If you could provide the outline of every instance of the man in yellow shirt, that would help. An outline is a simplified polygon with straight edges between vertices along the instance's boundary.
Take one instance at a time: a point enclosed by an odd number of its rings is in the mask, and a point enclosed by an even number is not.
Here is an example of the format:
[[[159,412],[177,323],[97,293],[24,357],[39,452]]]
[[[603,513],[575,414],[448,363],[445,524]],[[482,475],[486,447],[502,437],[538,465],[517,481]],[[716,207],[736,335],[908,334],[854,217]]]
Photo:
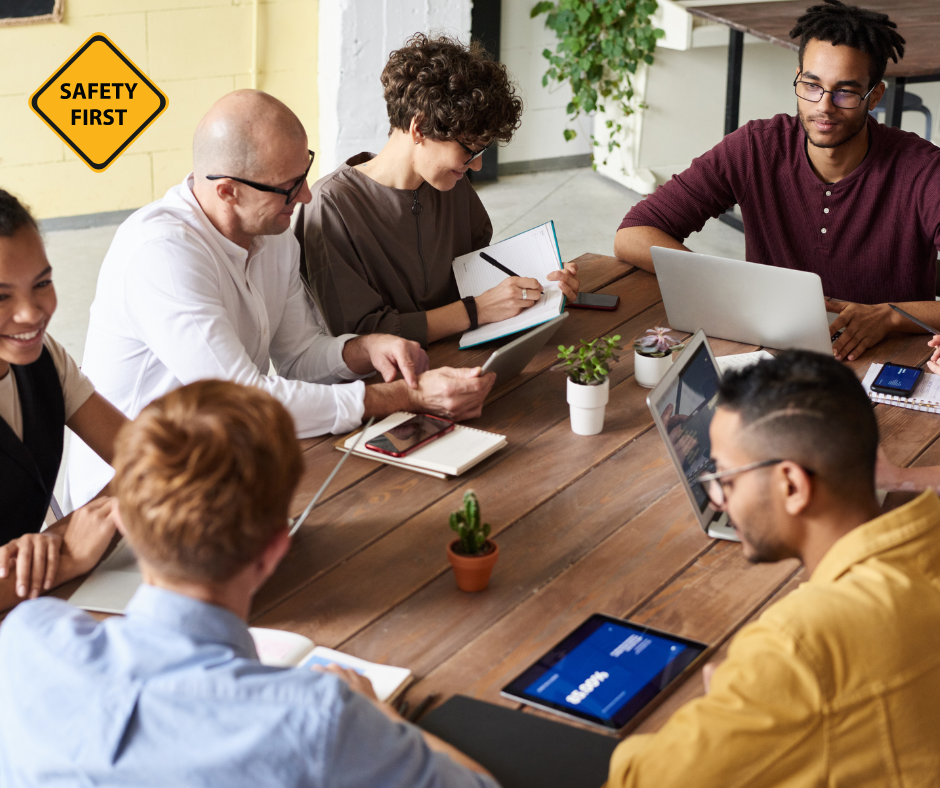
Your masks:
[[[874,474],[878,432],[870,402],[852,373],[829,357],[793,350],[722,379],[710,432],[715,471],[699,479],[718,508],[726,509],[740,536],[745,557],[752,562],[773,562],[794,557],[801,559],[809,580],[739,632],[730,645],[727,660],[716,668],[706,695],[684,706],[655,734],[629,737],[613,752],[608,786],[727,788],[770,786],[940,786],[940,501],[932,491],[882,516],[875,497]]]

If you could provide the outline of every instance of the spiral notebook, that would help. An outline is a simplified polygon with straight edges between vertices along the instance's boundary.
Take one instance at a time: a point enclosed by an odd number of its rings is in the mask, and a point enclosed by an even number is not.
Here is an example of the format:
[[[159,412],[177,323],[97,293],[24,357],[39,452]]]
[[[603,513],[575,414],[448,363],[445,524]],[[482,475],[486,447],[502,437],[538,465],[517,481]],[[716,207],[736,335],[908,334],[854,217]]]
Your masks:
[[[365,438],[353,454],[368,459],[409,469],[444,479],[450,476],[458,476],[507,444],[506,436],[457,424],[454,430],[402,457],[394,457],[366,448],[365,443],[412,417],[412,413],[398,412],[367,428]],[[358,432],[337,442],[334,447],[341,451],[350,451],[356,442]]]
[[[564,310],[565,299],[557,281],[548,281],[547,274],[563,268],[553,221],[546,223],[477,251],[457,257],[453,262],[453,269],[461,298],[481,295],[507,278],[507,274],[491,265],[480,256],[480,252],[486,252],[516,274],[538,280],[544,289],[537,305],[527,308],[518,315],[465,332],[459,342],[459,348],[465,349],[529,329],[555,318]]]
[[[911,397],[903,397],[871,391],[871,386],[885,365],[873,363],[869,368],[862,382],[864,389],[873,402],[901,407],[914,410],[933,413],[940,413],[940,376],[925,372],[915,387]]]

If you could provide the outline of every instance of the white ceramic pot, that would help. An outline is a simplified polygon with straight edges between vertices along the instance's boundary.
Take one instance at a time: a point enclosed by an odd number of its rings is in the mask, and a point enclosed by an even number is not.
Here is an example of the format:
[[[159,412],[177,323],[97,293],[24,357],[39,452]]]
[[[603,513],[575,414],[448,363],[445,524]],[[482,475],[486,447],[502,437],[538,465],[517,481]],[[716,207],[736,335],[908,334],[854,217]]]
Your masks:
[[[602,430],[604,421],[606,405],[609,398],[609,379],[605,378],[602,384],[593,386],[577,384],[569,378],[567,382],[567,400],[570,406],[571,429],[575,434],[584,435],[592,435],[599,434]]]
[[[671,353],[661,357],[648,356],[635,351],[634,356],[634,374],[636,382],[643,387],[654,388],[672,365],[675,355]]]

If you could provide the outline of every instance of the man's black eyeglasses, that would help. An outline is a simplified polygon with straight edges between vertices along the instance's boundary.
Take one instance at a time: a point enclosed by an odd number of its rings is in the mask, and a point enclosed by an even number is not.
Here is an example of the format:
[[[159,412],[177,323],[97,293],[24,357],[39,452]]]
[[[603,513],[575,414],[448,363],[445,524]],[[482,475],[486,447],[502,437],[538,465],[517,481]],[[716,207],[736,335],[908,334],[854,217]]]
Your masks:
[[[707,497],[716,509],[720,510],[727,504],[727,496],[725,490],[725,480],[729,477],[755,470],[779,464],[787,460],[781,459],[769,459],[719,472],[714,471],[715,465],[713,460],[709,460],[705,468],[711,472],[701,474],[692,481],[701,486]],[[816,474],[813,470],[800,466],[810,476]]]
[[[798,97],[811,102],[820,102],[826,93],[831,93],[834,106],[846,109],[854,109],[860,106],[875,88],[877,84],[863,96],[853,91],[838,89],[831,91],[825,90],[819,85],[799,80],[799,74],[794,82],[795,93]]]
[[[315,155],[314,151],[308,150],[310,158],[306,169],[303,175],[294,182],[289,189],[283,189],[232,176],[222,175],[207,175],[205,179],[210,180],[229,179],[251,187],[260,191],[280,194],[285,196],[285,204],[291,203],[297,196],[306,180],[313,163]]]
[[[458,144],[471,156],[464,164],[465,167],[479,158],[491,147],[492,143],[489,145],[478,151],[474,151],[466,145],[458,140]]]

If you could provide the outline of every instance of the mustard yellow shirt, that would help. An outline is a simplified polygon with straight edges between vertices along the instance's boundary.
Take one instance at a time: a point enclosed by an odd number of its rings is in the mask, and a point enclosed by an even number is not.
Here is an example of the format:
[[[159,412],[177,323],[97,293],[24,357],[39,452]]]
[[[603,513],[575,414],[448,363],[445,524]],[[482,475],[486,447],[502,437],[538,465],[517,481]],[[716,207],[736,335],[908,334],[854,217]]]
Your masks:
[[[842,786],[854,788],[940,786],[940,500],[930,491],[906,505],[858,527],[838,540],[820,562],[809,581],[775,604],[733,639],[726,661],[714,673],[709,694],[682,707],[656,734],[631,736],[616,748],[611,761],[608,786],[663,788]]]

